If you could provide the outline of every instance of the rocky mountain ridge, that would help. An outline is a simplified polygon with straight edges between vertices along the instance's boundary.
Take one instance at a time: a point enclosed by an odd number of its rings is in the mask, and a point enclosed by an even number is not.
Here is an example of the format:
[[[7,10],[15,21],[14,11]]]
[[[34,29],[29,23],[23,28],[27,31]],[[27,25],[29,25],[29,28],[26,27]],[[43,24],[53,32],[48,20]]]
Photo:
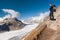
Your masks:
[[[25,26],[25,24],[16,18],[8,18],[4,19],[4,20],[0,22],[0,31],[8,31],[21,29]]]
[[[32,30],[32,32],[30,32],[30,34],[28,34],[24,39],[24,40],[60,40],[60,6],[59,6],[56,8],[56,12],[54,12],[54,16],[56,20],[51,20],[49,19],[49,16],[45,18],[42,23],[39,24],[39,26],[36,29]],[[40,30],[40,31],[38,29],[39,29],[39,27],[45,27],[43,30]],[[37,29],[38,31],[36,31]],[[33,34],[35,34],[33,35]],[[43,25],[42,24],[43,24]],[[41,25],[42,25],[42,26]],[[40,28],[41,29],[41,28]],[[39,31],[39,32],[38,31]],[[35,33],[34,33],[35,32]],[[38,32],[38,33],[37,32]],[[32,36],[31,36],[32,35]]]

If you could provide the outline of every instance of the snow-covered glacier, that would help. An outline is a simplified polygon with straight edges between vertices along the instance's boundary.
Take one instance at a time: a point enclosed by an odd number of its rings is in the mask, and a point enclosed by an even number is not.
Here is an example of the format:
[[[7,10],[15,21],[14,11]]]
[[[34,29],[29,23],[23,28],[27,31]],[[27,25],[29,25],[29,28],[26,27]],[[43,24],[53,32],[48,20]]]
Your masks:
[[[2,33],[0,33],[0,40],[23,40],[21,39],[25,36],[38,26],[38,24],[36,23],[34,24],[29,24],[27,25],[23,28],[19,30],[6,32]]]

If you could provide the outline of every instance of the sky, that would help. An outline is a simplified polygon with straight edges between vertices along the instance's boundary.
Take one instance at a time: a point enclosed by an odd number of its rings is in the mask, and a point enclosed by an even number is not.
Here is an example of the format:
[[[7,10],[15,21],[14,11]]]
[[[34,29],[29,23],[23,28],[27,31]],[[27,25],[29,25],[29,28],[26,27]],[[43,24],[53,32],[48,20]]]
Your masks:
[[[26,19],[30,17],[39,15],[42,11],[43,12],[49,11],[49,4],[51,3],[56,5],[56,6],[60,5],[60,0],[55,0],[55,3],[54,0],[0,0],[0,17],[3,17],[9,13],[7,11],[7,13],[1,9],[9,9],[13,10],[17,12],[19,12],[20,16],[17,18],[22,19]]]

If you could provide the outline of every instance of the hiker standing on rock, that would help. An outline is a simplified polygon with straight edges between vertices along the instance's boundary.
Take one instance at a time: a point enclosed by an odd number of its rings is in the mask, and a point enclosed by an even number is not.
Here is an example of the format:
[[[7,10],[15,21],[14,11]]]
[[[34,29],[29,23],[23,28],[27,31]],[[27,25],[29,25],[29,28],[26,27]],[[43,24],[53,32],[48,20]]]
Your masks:
[[[56,12],[55,6],[56,7],[55,5],[50,4],[50,12],[49,17],[50,15],[50,20],[55,20],[54,17],[54,12]]]

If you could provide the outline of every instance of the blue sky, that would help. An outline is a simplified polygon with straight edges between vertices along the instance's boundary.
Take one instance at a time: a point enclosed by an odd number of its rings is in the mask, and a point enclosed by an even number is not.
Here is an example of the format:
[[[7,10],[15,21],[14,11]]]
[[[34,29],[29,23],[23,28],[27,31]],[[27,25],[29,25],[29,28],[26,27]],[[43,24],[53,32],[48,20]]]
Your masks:
[[[6,15],[2,10],[3,9],[12,9],[16,11],[20,12],[19,20],[20,19],[26,19],[30,17],[39,15],[41,12],[49,11],[49,8],[50,0],[0,0],[0,17],[2,17]],[[52,0],[50,1],[54,4],[56,4],[56,6],[60,5],[60,0],[55,0],[55,2]]]

